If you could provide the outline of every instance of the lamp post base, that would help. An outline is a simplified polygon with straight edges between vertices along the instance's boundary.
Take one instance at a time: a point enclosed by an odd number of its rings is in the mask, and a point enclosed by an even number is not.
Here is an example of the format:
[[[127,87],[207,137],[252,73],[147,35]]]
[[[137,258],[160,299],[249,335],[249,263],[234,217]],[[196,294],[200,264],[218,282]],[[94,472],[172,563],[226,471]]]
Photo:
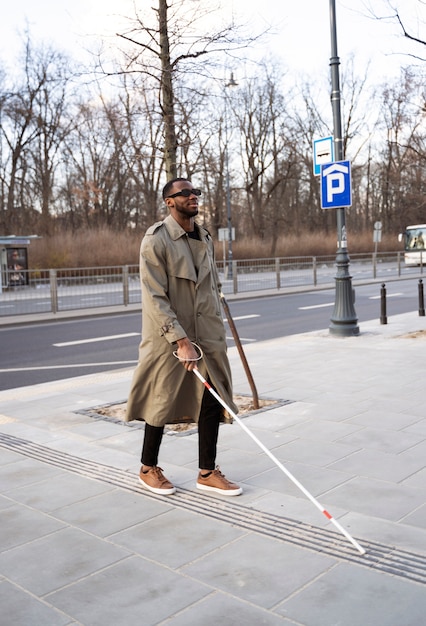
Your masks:
[[[334,335],[343,336],[358,336],[360,332],[357,322],[358,322],[354,306],[354,294],[350,275],[343,277],[336,277],[336,295],[334,308],[332,316],[330,320],[329,332]]]

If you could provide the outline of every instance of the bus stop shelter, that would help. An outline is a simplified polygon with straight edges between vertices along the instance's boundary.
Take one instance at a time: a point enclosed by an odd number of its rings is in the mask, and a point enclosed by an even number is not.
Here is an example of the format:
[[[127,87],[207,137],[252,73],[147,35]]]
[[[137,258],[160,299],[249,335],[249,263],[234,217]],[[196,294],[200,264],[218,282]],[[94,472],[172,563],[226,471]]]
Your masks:
[[[29,281],[28,264],[28,248],[32,240],[39,237],[35,235],[27,236],[12,236],[0,236],[0,293],[6,289],[27,286]]]

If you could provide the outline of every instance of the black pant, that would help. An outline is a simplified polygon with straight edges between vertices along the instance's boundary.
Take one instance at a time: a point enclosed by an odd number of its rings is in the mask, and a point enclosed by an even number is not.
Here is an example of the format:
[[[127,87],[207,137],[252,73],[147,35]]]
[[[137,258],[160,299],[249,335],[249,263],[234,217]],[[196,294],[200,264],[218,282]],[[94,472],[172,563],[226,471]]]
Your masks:
[[[222,409],[220,404],[206,388],[204,393],[199,417],[198,430],[199,468],[204,469],[211,470],[215,469],[215,465],[217,450],[217,444],[220,420],[222,413]],[[148,466],[156,466],[158,463],[158,457],[164,430],[164,427],[154,427],[145,422],[145,430],[141,460],[142,464]]]

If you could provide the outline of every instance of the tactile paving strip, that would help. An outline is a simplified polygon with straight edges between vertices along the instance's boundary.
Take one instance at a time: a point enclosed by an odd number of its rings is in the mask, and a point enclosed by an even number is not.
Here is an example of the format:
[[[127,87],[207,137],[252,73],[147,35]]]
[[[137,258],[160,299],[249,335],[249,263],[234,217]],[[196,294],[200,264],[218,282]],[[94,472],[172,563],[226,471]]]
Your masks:
[[[133,492],[139,493],[144,497],[160,500],[177,508],[184,509],[240,527],[288,543],[389,574],[414,581],[420,584],[426,584],[426,555],[419,554],[376,542],[357,540],[366,551],[366,555],[361,555],[344,537],[331,530],[320,528],[296,520],[259,511],[243,505],[179,487],[173,496],[159,496],[146,491],[137,481],[134,474],[46,447],[26,440],[5,434],[0,434],[0,447],[10,450],[59,468]]]

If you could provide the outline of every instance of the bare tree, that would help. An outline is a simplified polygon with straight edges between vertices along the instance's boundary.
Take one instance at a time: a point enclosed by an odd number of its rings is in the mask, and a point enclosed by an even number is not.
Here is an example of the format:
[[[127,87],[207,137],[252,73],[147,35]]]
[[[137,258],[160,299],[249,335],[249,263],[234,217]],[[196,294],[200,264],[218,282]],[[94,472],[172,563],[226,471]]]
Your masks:
[[[22,77],[17,73],[16,83],[5,92],[0,102],[0,126],[2,150],[3,194],[1,227],[4,232],[14,232],[22,224],[38,228],[39,232],[48,233],[50,215],[54,172],[58,164],[58,153],[66,131],[67,122],[65,116],[67,87],[70,76],[70,65],[64,56],[50,48],[34,47],[29,35],[26,40],[22,57],[23,67]],[[36,218],[40,213],[42,217],[41,225]]]
[[[381,218],[386,226],[400,229],[410,222],[423,221],[425,206],[425,186],[423,182],[426,175],[426,162],[424,89],[422,81],[415,76],[412,71],[407,69],[402,71],[401,76],[394,84],[385,86],[382,93],[383,100],[381,116],[386,138],[377,168],[380,173],[378,180],[381,186],[380,201]]]
[[[141,73],[156,81],[160,109],[164,125],[164,159],[167,178],[176,177],[178,172],[178,155],[179,141],[177,132],[176,111],[176,85],[181,81],[194,80],[204,73],[225,54],[247,45],[253,39],[242,41],[237,38],[237,28],[233,25],[211,32],[205,32],[205,26],[210,10],[205,10],[201,1],[192,2],[188,9],[188,3],[183,0],[172,1],[158,0],[158,6],[153,9],[155,19],[152,25],[147,16],[137,13],[132,28],[126,33],[118,35],[133,46],[125,51],[127,65],[120,71]]]
[[[116,102],[106,101],[100,96],[89,103],[83,102],[75,109],[75,127],[69,136],[65,146],[67,203],[64,216],[70,211],[73,215],[72,220],[74,227],[82,225],[93,227],[109,225],[126,226],[126,221],[123,217],[125,206],[123,196],[128,172],[123,172],[124,166],[120,158],[126,137],[117,108]]]
[[[38,77],[40,87],[35,96],[34,108],[35,125],[38,131],[36,136],[29,146],[32,168],[32,188],[37,199],[41,214],[41,223],[39,231],[43,234],[49,234],[51,222],[55,173],[60,164],[60,151],[73,123],[67,115],[67,101],[70,94],[68,87],[71,79],[70,60],[61,54],[49,49],[47,53],[41,51],[36,57],[38,61],[34,68],[34,72]]]
[[[45,81],[45,76],[41,77],[34,75],[31,54],[32,50],[30,41],[28,40],[25,48],[24,59],[24,78],[21,82],[8,89],[1,100],[1,131],[3,142],[5,147],[2,151],[7,171],[7,178],[5,177],[6,192],[1,225],[3,232],[11,233],[18,227],[24,212],[24,207],[18,205],[18,185],[23,185],[24,173],[26,169],[22,167],[21,158],[25,149],[39,134],[39,130],[34,118],[34,109],[36,96]],[[20,171],[21,175],[20,181],[18,178]]]
[[[403,37],[416,45],[415,50],[422,49],[426,44],[426,24],[420,20],[417,24],[417,32],[415,35],[414,27],[408,25],[406,20],[401,11],[402,6],[403,8],[403,0],[399,4],[397,0],[385,0],[384,4],[386,8],[382,14],[377,8],[369,8],[369,15],[378,20],[397,24]],[[426,59],[424,55],[418,53],[416,51],[407,55],[424,62]],[[425,5],[424,0],[418,0],[419,9]],[[424,36],[420,33],[423,28]]]
[[[159,208],[159,201],[160,179],[164,161],[164,152],[162,148],[162,125],[154,94],[138,76],[131,78],[125,74],[122,78],[122,88],[119,96],[121,104],[121,111],[127,137],[127,141],[122,151],[121,158],[126,164],[129,179],[126,185],[132,185],[132,192],[129,198],[128,221],[133,227],[144,229],[156,219]]]
[[[293,132],[297,138],[296,149],[298,165],[294,175],[294,181],[289,192],[288,206],[290,219],[287,225],[287,230],[299,236],[303,232],[312,232],[321,228],[327,233],[335,226],[330,212],[321,210],[319,179],[314,173],[313,166],[313,140],[332,134],[318,104],[321,100],[320,93],[328,89],[326,85],[304,81],[300,88],[300,92],[297,97],[297,104],[291,112]]]
[[[237,119],[240,138],[240,149],[241,167],[244,172],[243,184],[245,195],[244,201],[246,205],[245,218],[245,231],[252,235],[256,234],[262,239],[271,238],[271,253],[274,253],[278,235],[282,232],[288,218],[286,198],[289,182],[295,173],[296,156],[295,141],[288,111],[292,97],[285,98],[278,88],[282,79],[276,66],[273,70],[266,63],[258,77],[247,80],[245,84],[232,99],[233,116]]]

